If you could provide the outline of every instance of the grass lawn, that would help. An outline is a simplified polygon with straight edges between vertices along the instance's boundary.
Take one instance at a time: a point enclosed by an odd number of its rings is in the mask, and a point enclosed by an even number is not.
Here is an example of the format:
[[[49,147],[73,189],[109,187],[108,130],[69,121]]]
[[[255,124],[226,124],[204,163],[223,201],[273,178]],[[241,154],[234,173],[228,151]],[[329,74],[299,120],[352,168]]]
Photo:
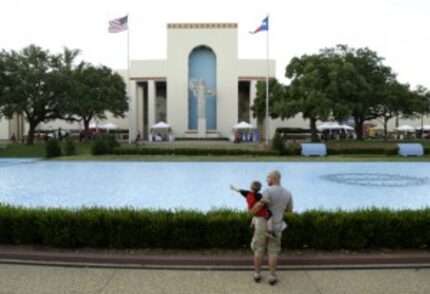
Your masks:
[[[291,156],[262,156],[258,157],[252,156],[193,156],[171,155],[105,155],[101,156],[83,155],[75,155],[77,156],[61,157],[55,158],[55,160],[80,161],[80,160],[121,161],[160,161],[183,162],[370,162],[379,162],[383,161],[388,162],[430,162],[430,154],[423,157],[407,157],[407,158],[396,156],[348,155],[350,156],[335,155],[326,157],[313,157]]]
[[[135,161],[177,161],[182,162],[191,161],[196,162],[201,161],[218,162],[229,161],[238,162],[242,161],[249,162],[297,162],[301,161],[305,162],[310,161],[319,162],[349,162],[372,161],[387,161],[391,162],[412,161],[430,161],[430,154],[420,158],[412,157],[405,158],[397,156],[371,155],[333,155],[326,157],[314,157],[290,156],[262,156],[258,157],[254,156],[204,156],[160,155],[113,155],[93,156],[90,151],[91,143],[84,143],[76,142],[75,144],[78,154],[74,156],[63,156],[54,159],[57,160],[70,160],[74,161],[83,160],[112,160]],[[45,158],[45,143],[37,143],[32,146],[20,144],[10,144],[4,149],[0,149],[0,157],[20,157]],[[363,147],[371,145],[386,146],[393,146],[396,142],[386,142],[366,141],[362,142],[350,141],[337,141],[329,144],[337,144],[340,146],[359,146]],[[430,142],[422,141],[425,145],[430,147]],[[143,148],[155,147],[158,145],[152,144]],[[208,143],[199,147],[204,148],[208,148]],[[237,148],[238,144],[230,144],[233,148]],[[223,143],[225,148],[229,148],[228,143]],[[260,146],[252,145],[256,150]],[[246,148],[252,148],[250,145]],[[177,147],[173,145],[172,148]]]

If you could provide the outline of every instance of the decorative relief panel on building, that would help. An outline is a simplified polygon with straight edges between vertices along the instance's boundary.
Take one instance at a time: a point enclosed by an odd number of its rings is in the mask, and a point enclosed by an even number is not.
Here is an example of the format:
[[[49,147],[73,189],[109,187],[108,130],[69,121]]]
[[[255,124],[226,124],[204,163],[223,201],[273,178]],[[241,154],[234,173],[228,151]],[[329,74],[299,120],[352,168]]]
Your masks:
[[[237,23],[171,23],[167,24],[168,29],[234,29],[238,27]]]

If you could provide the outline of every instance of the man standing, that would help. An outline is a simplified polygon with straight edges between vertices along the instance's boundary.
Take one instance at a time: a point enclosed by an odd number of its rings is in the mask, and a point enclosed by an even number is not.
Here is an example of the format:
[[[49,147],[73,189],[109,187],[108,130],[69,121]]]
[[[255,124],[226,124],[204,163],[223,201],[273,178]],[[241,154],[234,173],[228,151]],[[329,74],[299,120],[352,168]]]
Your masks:
[[[267,183],[269,187],[264,190],[262,200],[254,205],[250,211],[253,215],[265,205],[269,208],[273,215],[273,228],[276,234],[276,238],[269,238],[266,236],[267,226],[267,220],[263,218],[256,218],[255,229],[251,245],[251,247],[254,252],[254,264],[255,268],[254,279],[255,282],[260,282],[261,278],[261,269],[263,256],[267,250],[268,255],[269,271],[269,284],[274,285],[278,282],[278,278],[276,277],[277,259],[281,249],[281,237],[283,216],[284,212],[291,213],[293,208],[293,202],[291,193],[286,189],[281,186],[281,176],[280,172],[275,170],[270,172],[267,177]]]

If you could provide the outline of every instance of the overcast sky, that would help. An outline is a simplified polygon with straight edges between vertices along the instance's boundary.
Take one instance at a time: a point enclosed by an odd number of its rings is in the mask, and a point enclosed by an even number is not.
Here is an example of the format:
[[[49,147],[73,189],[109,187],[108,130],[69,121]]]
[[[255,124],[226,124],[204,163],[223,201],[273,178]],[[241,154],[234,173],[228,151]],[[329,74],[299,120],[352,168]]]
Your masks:
[[[340,43],[356,47],[368,47],[386,58],[386,64],[392,67],[398,75],[401,82],[408,82],[412,85],[422,84],[430,89],[430,0],[249,0],[245,1],[233,0],[186,0],[178,1],[157,0],[153,1],[137,0],[36,0],[0,0],[0,49],[19,49],[33,43],[58,53],[63,46],[82,49],[82,59],[97,64],[103,64],[116,69],[126,68],[126,33],[108,34],[107,29],[109,20],[129,13],[131,59],[158,59],[166,57],[166,22],[237,22],[239,26],[239,58],[265,58],[265,33],[251,35],[247,32],[255,29],[268,12],[270,16],[270,57],[277,60],[277,77],[284,82],[284,69],[292,57],[319,52],[320,48],[333,46]]]

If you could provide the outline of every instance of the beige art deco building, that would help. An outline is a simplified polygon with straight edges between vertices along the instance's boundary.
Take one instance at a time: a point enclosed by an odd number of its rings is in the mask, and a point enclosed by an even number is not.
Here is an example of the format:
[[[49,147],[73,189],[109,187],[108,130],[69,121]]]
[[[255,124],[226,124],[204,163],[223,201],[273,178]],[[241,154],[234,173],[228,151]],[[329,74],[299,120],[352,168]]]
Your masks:
[[[238,25],[234,23],[169,23],[167,27],[167,50],[166,59],[156,60],[131,60],[130,65],[129,92],[129,112],[123,120],[109,117],[108,121],[116,124],[120,129],[129,129],[129,136],[132,141],[138,134],[146,140],[149,136],[151,127],[162,120],[170,125],[173,137],[203,138],[232,137],[232,126],[241,121],[246,121],[256,126],[256,120],[252,117],[250,109],[256,94],[256,82],[265,79],[267,74],[271,78],[275,77],[275,61],[263,59],[247,60],[238,58]],[[41,124],[38,129],[76,129],[78,125],[60,121],[56,121],[46,124]],[[10,137],[14,133],[26,132],[26,126],[14,122],[14,126],[4,138]],[[127,82],[127,71],[118,71],[123,77]]]
[[[129,126],[131,138],[135,137],[139,132],[144,138],[148,136],[151,126],[158,122],[163,121],[169,124],[175,137],[201,138],[208,137],[229,137],[232,132],[232,126],[241,121],[246,121],[255,125],[255,121],[252,117],[250,109],[256,94],[256,84],[258,80],[264,80],[268,71],[270,78],[275,77],[275,61],[238,59],[238,25],[234,23],[172,23],[167,25],[167,58],[162,60],[132,60],[130,74],[130,109]],[[203,92],[199,99],[198,89]]]

